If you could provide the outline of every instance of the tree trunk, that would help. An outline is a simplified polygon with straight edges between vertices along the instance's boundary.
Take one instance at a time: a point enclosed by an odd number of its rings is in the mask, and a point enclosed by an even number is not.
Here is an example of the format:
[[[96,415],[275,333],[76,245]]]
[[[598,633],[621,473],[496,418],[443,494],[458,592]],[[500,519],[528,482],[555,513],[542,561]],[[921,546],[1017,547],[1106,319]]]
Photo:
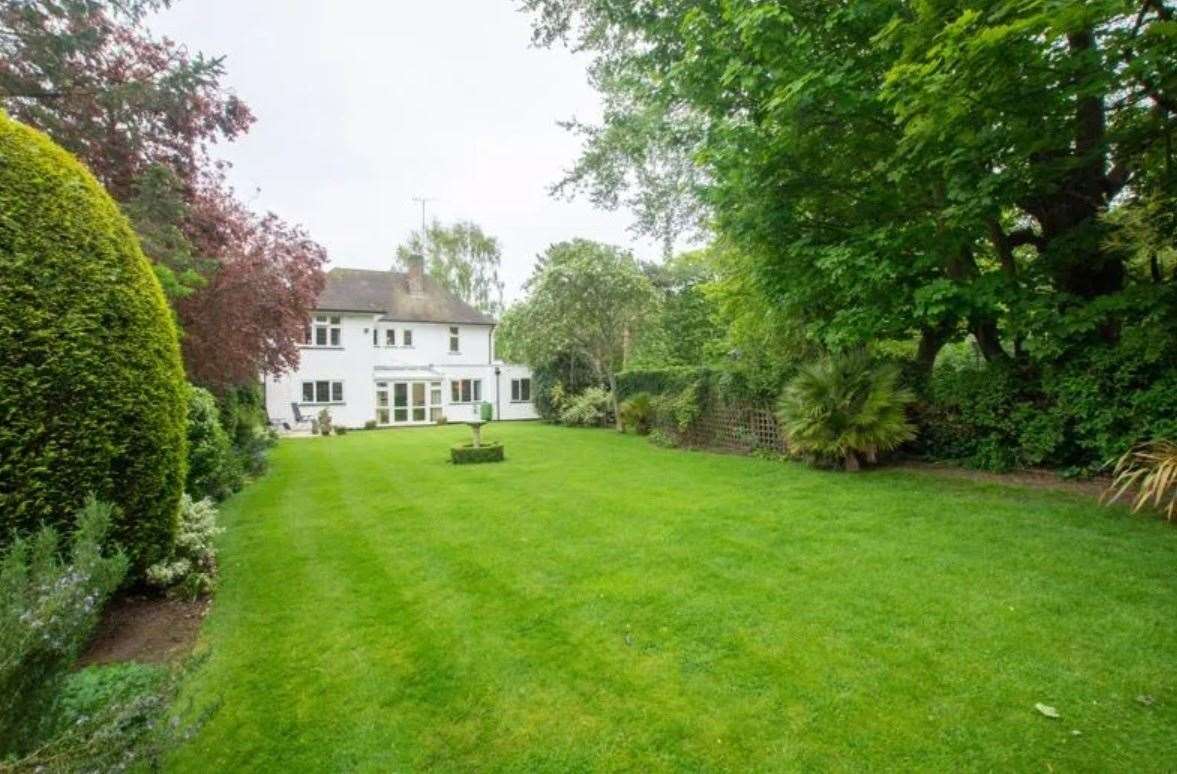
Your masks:
[[[917,388],[919,392],[923,392],[932,373],[938,354],[946,343],[951,333],[952,326],[945,322],[942,322],[934,328],[926,328],[922,330],[916,357],[917,372],[916,376],[919,381]]]
[[[619,432],[624,432],[624,428],[621,419],[620,415],[615,376],[611,368],[608,372],[608,378],[615,423],[615,429]]]
[[[853,451],[846,451],[844,457],[845,470],[849,472],[855,472],[860,471],[861,467],[859,459]]]

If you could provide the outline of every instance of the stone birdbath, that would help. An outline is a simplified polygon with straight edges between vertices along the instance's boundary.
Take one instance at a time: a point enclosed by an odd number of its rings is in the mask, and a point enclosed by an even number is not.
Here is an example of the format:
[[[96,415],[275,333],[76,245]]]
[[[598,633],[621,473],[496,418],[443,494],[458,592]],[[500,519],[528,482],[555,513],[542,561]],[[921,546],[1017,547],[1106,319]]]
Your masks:
[[[466,424],[471,428],[473,437],[473,448],[481,448],[481,428],[486,422],[480,419],[467,421]]]

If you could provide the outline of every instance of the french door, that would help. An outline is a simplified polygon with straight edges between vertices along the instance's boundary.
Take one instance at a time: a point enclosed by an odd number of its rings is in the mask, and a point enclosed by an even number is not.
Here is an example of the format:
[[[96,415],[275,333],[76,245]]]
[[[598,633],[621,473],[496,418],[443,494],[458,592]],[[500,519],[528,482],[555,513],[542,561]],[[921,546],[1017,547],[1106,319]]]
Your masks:
[[[423,424],[435,421],[442,412],[441,397],[442,393],[440,381],[390,381],[376,383],[376,420],[378,425],[386,426],[390,425]]]

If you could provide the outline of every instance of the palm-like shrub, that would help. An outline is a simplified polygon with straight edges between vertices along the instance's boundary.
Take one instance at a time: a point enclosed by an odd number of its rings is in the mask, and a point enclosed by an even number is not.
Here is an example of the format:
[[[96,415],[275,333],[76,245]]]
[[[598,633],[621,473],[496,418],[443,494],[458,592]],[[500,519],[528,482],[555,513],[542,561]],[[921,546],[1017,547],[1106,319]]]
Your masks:
[[[1177,444],[1163,439],[1137,447],[1124,454],[1117,462],[1114,469],[1115,480],[1104,496],[1112,503],[1132,488],[1137,490],[1133,505],[1134,513],[1150,503],[1155,507],[1165,510],[1167,518],[1172,520],[1177,509]]]
[[[905,408],[914,399],[909,391],[899,386],[899,369],[892,364],[875,364],[863,351],[832,356],[804,367],[786,388],[779,401],[778,414],[791,449],[817,462],[841,464],[848,470],[859,470],[862,460],[874,463],[878,454],[895,448],[915,435],[914,426],[907,420]]]
[[[654,408],[650,395],[646,393],[637,393],[621,404],[620,409],[622,423],[624,428],[633,428],[637,434],[642,435],[649,434],[654,416]]]

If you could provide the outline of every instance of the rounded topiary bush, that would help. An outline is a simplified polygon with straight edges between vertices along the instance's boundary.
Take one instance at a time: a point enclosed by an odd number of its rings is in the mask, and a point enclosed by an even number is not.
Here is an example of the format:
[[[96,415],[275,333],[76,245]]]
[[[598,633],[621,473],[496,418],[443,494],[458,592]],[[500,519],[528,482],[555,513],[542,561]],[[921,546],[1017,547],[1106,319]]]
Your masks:
[[[168,554],[176,532],[178,505],[185,478],[186,392],[176,329],[158,282],[126,219],[104,189],[78,161],[43,135],[0,114],[0,542],[46,523],[71,531],[74,515],[90,493],[119,507],[112,535],[123,545],[138,572]]]
[[[451,459],[454,464],[473,464],[495,462],[500,462],[504,460],[504,446],[499,442],[483,442],[480,447],[474,447],[472,443],[461,443],[451,447]]]

